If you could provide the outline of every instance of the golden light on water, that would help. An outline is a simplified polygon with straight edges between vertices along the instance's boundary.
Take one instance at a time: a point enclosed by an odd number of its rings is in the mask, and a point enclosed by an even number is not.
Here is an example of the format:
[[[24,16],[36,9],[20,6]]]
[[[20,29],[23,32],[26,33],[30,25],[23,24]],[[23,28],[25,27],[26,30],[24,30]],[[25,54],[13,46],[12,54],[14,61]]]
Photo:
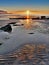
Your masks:
[[[26,17],[27,17],[25,21],[24,25],[26,29],[30,29],[32,25],[32,22],[30,18],[30,11],[28,9],[26,12]]]
[[[26,11],[27,17],[26,22],[27,26],[30,25],[29,14],[30,16],[30,11],[28,10]]]
[[[23,22],[25,22],[24,25],[26,29],[31,29],[32,27],[32,20],[31,19],[27,19]]]
[[[25,23],[29,24],[29,19],[26,19],[27,22]]]

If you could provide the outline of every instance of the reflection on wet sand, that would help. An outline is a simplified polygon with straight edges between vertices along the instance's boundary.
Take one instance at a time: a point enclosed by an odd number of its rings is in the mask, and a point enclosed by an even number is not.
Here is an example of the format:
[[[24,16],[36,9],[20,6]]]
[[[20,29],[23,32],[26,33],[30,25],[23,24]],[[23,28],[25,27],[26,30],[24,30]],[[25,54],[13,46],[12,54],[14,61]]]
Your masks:
[[[43,45],[36,45],[38,46],[31,44],[27,44],[23,46],[18,53],[18,55],[17,59],[19,60],[18,63],[21,64],[26,64],[30,63],[32,65],[34,64],[35,65],[39,64],[40,65],[40,64],[45,65],[46,65],[47,62],[47,65],[49,64],[49,57],[48,59],[49,55],[48,56],[49,51],[47,50],[45,49],[47,49],[46,45],[42,44]]]
[[[4,64],[11,65],[9,64],[15,65],[15,63],[18,65],[22,65],[20,64],[25,65],[31,65],[29,64],[34,65],[49,65],[49,46],[47,46],[44,44],[34,45],[36,44],[27,44],[20,46],[16,51],[12,53],[1,57],[0,55],[0,64]],[[4,58],[4,59],[3,60],[3,58]]]
[[[24,28],[27,29],[31,29],[32,27],[32,23],[31,19],[26,19],[24,22]]]

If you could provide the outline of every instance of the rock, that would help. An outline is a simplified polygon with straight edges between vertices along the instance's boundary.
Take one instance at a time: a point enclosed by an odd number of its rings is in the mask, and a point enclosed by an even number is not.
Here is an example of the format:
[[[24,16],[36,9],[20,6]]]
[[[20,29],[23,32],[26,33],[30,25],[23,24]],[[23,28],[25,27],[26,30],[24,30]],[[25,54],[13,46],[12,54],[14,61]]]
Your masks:
[[[27,33],[30,34],[34,34],[32,31],[31,33]]]
[[[6,32],[11,32],[12,30],[11,25],[9,24],[5,26],[0,28],[0,30],[2,30]]]
[[[15,24],[17,22],[10,22],[12,23],[8,23],[11,24]]]
[[[1,41],[0,44],[1,45],[2,45]]]

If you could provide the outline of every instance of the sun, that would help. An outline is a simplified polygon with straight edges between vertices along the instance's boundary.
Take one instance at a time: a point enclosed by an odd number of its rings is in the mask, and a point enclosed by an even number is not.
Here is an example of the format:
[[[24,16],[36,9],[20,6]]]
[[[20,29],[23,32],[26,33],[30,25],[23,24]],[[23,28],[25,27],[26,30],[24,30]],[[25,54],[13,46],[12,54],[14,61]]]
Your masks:
[[[28,16],[30,12],[30,11],[28,9],[26,12]]]
[[[26,12],[27,18],[29,18],[30,12],[28,9]]]

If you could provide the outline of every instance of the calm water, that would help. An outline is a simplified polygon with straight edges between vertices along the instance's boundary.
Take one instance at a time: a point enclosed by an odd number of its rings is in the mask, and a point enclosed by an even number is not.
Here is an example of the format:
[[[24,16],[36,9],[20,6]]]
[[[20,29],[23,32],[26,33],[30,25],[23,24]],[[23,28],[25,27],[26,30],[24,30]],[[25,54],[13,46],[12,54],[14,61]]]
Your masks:
[[[16,22],[16,23],[20,22],[25,25],[23,27],[26,29],[30,29],[35,30],[41,33],[49,34],[49,20],[37,20],[27,19],[25,20],[0,20],[0,27],[5,25],[11,22]]]
[[[37,46],[36,42],[34,45],[34,43],[28,44],[30,43],[26,43],[24,44],[19,46],[15,51],[8,54],[2,55],[0,55],[0,65],[49,65],[49,46],[46,44],[38,44]],[[5,21],[1,20],[3,21],[0,20],[0,27],[5,25],[6,24],[10,22],[20,22],[24,24],[22,28],[25,30],[25,29],[29,30],[27,29],[38,31],[40,33],[47,35],[48,34],[49,36],[49,20],[39,20],[41,21],[35,20],[37,21],[33,20],[35,21],[31,20],[5,20],[7,21],[3,20]],[[14,27],[13,25],[12,27]],[[20,25],[20,27],[21,27],[21,26]]]

